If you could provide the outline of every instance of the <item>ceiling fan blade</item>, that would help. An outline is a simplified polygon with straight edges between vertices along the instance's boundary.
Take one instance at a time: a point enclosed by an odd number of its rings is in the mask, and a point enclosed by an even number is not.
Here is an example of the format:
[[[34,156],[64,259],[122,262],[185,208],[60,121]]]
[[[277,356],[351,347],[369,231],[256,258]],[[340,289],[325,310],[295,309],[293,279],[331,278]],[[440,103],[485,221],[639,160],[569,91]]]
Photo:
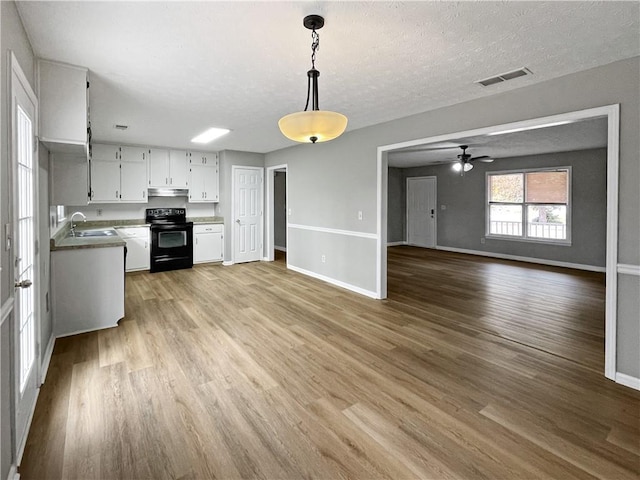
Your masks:
[[[487,155],[483,155],[485,156],[480,156],[471,158],[470,161],[480,160],[478,161],[483,162],[489,163],[494,161],[495,160]]]

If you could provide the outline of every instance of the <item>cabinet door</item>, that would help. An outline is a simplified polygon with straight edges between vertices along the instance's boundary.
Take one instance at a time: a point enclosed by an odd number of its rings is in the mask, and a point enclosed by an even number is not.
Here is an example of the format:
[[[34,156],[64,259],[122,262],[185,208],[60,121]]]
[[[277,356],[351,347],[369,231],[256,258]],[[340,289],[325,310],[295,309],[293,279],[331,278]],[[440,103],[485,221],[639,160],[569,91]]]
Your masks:
[[[194,203],[200,203],[205,202],[205,178],[207,169],[204,165],[198,164],[191,164],[190,168],[189,191],[189,202]]]
[[[200,263],[222,261],[223,256],[222,245],[223,245],[222,238],[222,234],[214,232],[215,233],[202,233],[194,235],[194,263]]]
[[[133,147],[125,146],[121,148],[121,162],[132,163],[147,162],[148,154],[148,149],[140,147]]]
[[[48,145],[53,152],[56,148],[55,143],[85,146],[87,142],[87,90],[88,86],[87,81],[88,72],[86,68],[78,67],[40,59],[37,63],[39,99],[40,140]]]
[[[93,144],[92,147],[92,159],[94,160],[103,161],[120,162],[120,154],[121,148],[118,146],[102,144]]]
[[[219,201],[219,176],[218,174],[217,161],[212,164],[207,165],[201,164],[191,165],[190,169],[189,200],[190,203],[211,203]]]
[[[135,147],[122,147],[121,154],[121,188],[120,201],[131,203],[147,203],[147,190],[148,186],[147,173],[147,166],[148,150],[143,148]]]
[[[217,165],[218,155],[216,152],[203,152],[198,154],[202,159],[202,164],[210,166]]]
[[[206,166],[205,185],[205,201],[210,202],[219,202],[219,184],[218,163],[217,159],[216,159]]]
[[[91,160],[91,194],[90,201],[93,203],[115,203],[120,201],[120,166],[119,162],[109,161]]]
[[[187,156],[187,152],[182,150],[171,150],[170,152],[169,185],[178,188],[187,188],[188,182],[189,166]]]
[[[170,172],[169,150],[163,149],[155,149],[153,148],[148,151],[149,155],[149,186],[154,187],[165,187],[169,186]]]

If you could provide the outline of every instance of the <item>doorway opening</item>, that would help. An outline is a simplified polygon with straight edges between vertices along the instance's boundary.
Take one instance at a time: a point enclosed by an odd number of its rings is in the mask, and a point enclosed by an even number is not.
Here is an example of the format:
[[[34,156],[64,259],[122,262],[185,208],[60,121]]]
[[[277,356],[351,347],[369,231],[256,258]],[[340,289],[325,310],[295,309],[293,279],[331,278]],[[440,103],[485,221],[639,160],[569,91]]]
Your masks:
[[[425,138],[378,147],[378,230],[377,293],[379,298],[387,298],[387,263],[388,203],[389,155],[394,151],[401,149],[421,148],[428,144],[441,144],[465,137],[497,135],[508,132],[540,129],[548,126],[600,118],[606,119],[606,259],[605,271],[606,279],[605,304],[605,377],[616,380],[616,324],[618,217],[619,122],[619,104],[611,105],[539,118]]]
[[[266,237],[264,257],[266,261],[281,261],[287,264],[288,227],[287,229],[288,207],[288,176],[287,165],[278,165],[266,168]]]

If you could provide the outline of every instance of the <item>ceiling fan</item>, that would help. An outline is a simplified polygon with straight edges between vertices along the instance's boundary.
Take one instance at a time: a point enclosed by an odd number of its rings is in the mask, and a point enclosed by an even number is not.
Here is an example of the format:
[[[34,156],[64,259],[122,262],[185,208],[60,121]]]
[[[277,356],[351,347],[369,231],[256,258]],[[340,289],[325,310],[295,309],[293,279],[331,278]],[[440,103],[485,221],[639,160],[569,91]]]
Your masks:
[[[465,172],[470,171],[473,167],[472,162],[477,160],[481,162],[491,163],[495,160],[486,155],[474,157],[466,153],[467,145],[459,145],[463,152],[457,156],[458,160],[454,163],[452,167],[454,171],[459,172],[463,176]]]

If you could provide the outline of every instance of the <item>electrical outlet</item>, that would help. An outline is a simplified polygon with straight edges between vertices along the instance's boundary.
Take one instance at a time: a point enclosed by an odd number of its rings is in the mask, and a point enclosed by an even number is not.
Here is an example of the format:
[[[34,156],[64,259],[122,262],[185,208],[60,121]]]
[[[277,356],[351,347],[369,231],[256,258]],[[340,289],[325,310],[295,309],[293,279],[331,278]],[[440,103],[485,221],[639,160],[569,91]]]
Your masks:
[[[441,210],[444,210],[442,211],[446,210],[447,206],[446,208],[446,205],[442,204],[444,205],[441,205]]]
[[[362,211],[358,211],[358,220],[363,220],[363,213]]]
[[[103,212],[103,210],[99,208],[96,212],[98,217],[102,216]]]
[[[288,214],[289,216],[292,215],[292,210],[290,207],[288,210]]]
[[[321,257],[321,262],[324,263],[326,262],[326,257],[327,256],[323,255]]]
[[[485,237],[481,237],[480,242],[481,244],[485,244]]]

